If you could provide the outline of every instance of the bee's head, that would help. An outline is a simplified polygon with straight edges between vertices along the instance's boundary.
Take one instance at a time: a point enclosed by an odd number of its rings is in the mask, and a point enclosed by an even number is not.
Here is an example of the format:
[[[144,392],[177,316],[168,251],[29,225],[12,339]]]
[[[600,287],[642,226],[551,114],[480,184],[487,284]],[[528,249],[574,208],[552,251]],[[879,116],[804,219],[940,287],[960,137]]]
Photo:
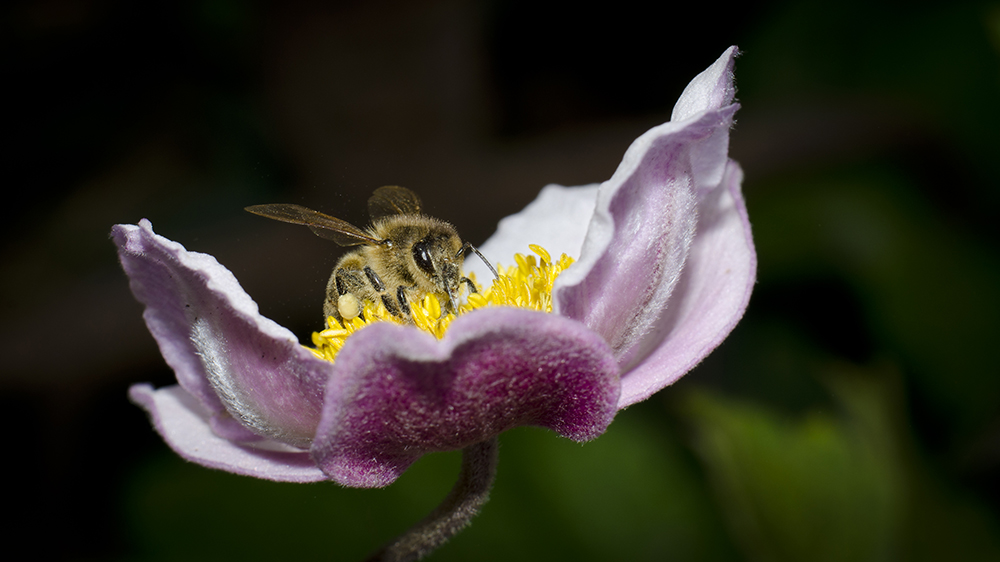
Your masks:
[[[448,295],[452,312],[457,310],[457,300],[461,276],[462,253],[455,250],[462,244],[455,234],[440,232],[432,232],[413,245],[412,252],[414,262],[419,270],[428,276],[440,290]]]

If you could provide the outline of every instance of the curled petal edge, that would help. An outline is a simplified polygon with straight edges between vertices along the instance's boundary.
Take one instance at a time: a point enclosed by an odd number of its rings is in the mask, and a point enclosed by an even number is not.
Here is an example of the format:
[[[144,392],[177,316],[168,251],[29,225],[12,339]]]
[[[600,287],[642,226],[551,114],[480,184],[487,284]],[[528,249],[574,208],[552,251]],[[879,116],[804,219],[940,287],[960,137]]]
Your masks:
[[[731,161],[727,164],[724,178],[718,188],[705,194],[701,203],[697,232],[683,273],[665,314],[659,318],[646,337],[639,355],[643,358],[623,376],[619,407],[623,408],[640,401],[672,383],[693,368],[722,342],[735,327],[745,312],[756,278],[757,258],[752,237],[750,223],[741,189],[743,174],[738,164]]]
[[[301,347],[292,332],[259,314],[256,303],[247,295],[231,272],[209,255],[187,250],[181,245],[154,233],[150,221],[143,220],[137,225],[116,225],[112,231],[123,267],[128,275],[133,293],[146,307],[143,316],[166,361],[174,370],[180,385],[212,412],[213,427],[227,435],[239,430],[236,423],[225,423],[218,417],[226,412],[247,430],[258,435],[302,448],[309,447],[322,407],[322,392],[331,368],[330,363],[317,359]]]
[[[654,127],[633,142],[613,176],[599,187],[595,208],[577,262],[557,280],[553,293],[556,312],[580,321],[603,336],[612,346],[624,371],[639,358],[635,356],[646,335],[666,307],[685,266],[688,251],[695,235],[699,197],[720,184],[728,158],[728,132],[738,105],[733,104],[732,65],[737,50],[730,48],[710,67],[689,84],[675,108],[676,116],[684,118]]]
[[[210,427],[211,412],[194,397],[181,387],[176,385],[154,390],[150,384],[136,384],[129,389],[129,396],[132,401],[147,411],[156,430],[173,450],[184,459],[207,467],[243,475],[276,481],[305,483],[324,480],[328,477],[317,467],[306,451],[301,451],[273,441],[260,442],[253,445],[244,445],[232,442],[215,434]]]
[[[614,176],[602,185],[571,188],[548,186],[522,212],[502,220],[496,234],[481,246],[488,253],[523,252],[532,237],[580,258],[557,282],[554,299],[557,311],[579,320],[611,341],[622,371],[622,392],[618,407],[624,408],[669,385],[703,359],[728,335],[745,311],[756,273],[756,256],[740,187],[742,172],[728,157],[728,138],[734,112],[733,62],[738,53],[734,46],[689,84],[673,109],[672,121],[652,129],[632,143]],[[663,256],[662,232],[635,236],[652,223],[678,235],[667,245],[679,250],[652,283],[635,285],[636,279],[647,275],[643,269]],[[656,210],[657,218],[624,224],[625,209]],[[704,296],[712,292],[720,299],[706,304]],[[662,220],[664,205],[673,210],[668,220]],[[702,318],[687,312],[694,307],[705,313]],[[637,267],[622,269],[622,257]],[[698,284],[713,283],[711,289]]]

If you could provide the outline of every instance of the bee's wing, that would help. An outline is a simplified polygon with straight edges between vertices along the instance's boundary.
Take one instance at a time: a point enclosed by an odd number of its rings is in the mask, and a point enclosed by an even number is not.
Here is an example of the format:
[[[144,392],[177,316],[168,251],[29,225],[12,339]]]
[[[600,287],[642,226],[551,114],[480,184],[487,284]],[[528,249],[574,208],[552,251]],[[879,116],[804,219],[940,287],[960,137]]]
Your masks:
[[[319,237],[331,240],[342,246],[351,246],[365,244],[379,244],[383,242],[359,228],[345,221],[302,206],[291,204],[268,204],[245,207],[246,211],[268,218],[285,222],[307,226]]]
[[[373,223],[384,216],[421,214],[421,201],[418,195],[406,188],[398,186],[384,186],[375,190],[373,194],[368,201],[368,208],[370,217]]]

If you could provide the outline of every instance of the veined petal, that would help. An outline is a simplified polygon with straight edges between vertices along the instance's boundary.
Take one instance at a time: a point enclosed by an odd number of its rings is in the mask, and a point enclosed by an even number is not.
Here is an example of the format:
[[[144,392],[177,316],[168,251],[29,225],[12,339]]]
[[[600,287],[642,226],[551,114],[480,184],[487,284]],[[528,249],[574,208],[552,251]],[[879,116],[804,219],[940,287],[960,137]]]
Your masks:
[[[699,202],[700,213],[696,232],[681,279],[675,288],[665,315],[657,320],[637,350],[638,364],[629,367],[622,379],[622,392],[618,407],[624,407],[643,400],[676,380],[695,366],[724,340],[741,318],[747,306],[755,280],[757,261],[747,213],[740,188],[743,174],[736,162],[729,162],[723,181],[718,187],[702,195]]]
[[[731,102],[732,84],[717,96],[719,88],[711,89],[711,95],[700,93],[707,88],[693,87],[686,92],[690,99],[684,102],[686,119],[655,127],[637,139],[627,151],[614,175],[599,187],[594,216],[590,223],[579,260],[558,279],[554,293],[555,310],[561,314],[580,321],[603,336],[610,344],[624,370],[637,361],[643,339],[670,304],[672,294],[683,272],[698,223],[698,206],[703,194],[716,188],[721,182],[727,161],[728,133],[737,105],[713,105]],[[698,77],[698,83],[715,84],[731,80],[731,63],[736,50],[730,49],[719,61]],[[691,114],[695,99],[705,108]]]
[[[256,446],[240,445],[217,435],[210,429],[209,420],[211,412],[184,389],[177,385],[155,390],[148,384],[138,384],[131,387],[129,393],[130,399],[147,411],[157,431],[174,451],[187,460],[209,467],[239,474],[277,481],[294,482],[311,482],[325,480],[326,476],[314,463],[307,452],[296,450],[278,443],[261,443]],[[271,445],[272,450],[262,448]]]
[[[737,105],[732,104],[735,89],[732,80],[736,48],[732,48],[690,83],[675,106],[672,121],[652,129],[633,143],[613,177],[595,190],[593,185],[580,188],[547,187],[524,211],[501,221],[498,232],[481,247],[487,254],[520,251],[539,232],[548,245],[580,257],[575,264],[558,278],[554,292],[555,310],[596,330],[612,345],[622,371],[621,408],[641,400],[674,381],[701,360],[727,336],[745,310],[755,277],[756,257],[740,186],[742,172],[728,157],[728,134]],[[585,216],[593,207],[593,217]]]
[[[322,409],[323,391],[332,366],[328,363],[317,359],[300,345],[291,332],[259,314],[257,306],[242,289],[232,274],[211,256],[188,251],[181,245],[153,233],[150,223],[144,220],[138,225],[116,225],[112,233],[134,294],[146,307],[144,318],[168,364],[174,369],[181,386],[213,413],[225,410],[244,426],[259,435],[302,448],[309,446]],[[169,425],[172,420],[163,417],[163,423]]]
[[[580,442],[602,434],[618,409],[619,381],[617,365],[605,341],[573,320],[540,312],[501,307],[477,310],[456,319],[442,341],[412,328],[383,323],[374,324],[353,335],[339,353],[327,393],[327,402],[312,450],[316,463],[333,479],[345,485],[364,487],[387,486],[423,453],[457,449],[485,440],[518,425],[541,425]]]
[[[726,141],[735,105],[707,114],[679,129],[668,122],[642,136],[633,146],[644,150],[632,159],[626,158],[614,176],[602,185],[598,193],[595,212],[578,262],[558,279],[554,294],[557,312],[580,321],[604,336],[625,366],[630,362],[634,347],[664,309],[682,272],[697,224],[698,194],[717,186],[727,161],[725,149],[718,150],[719,140]],[[718,156],[712,169],[703,169],[708,160],[703,150]]]

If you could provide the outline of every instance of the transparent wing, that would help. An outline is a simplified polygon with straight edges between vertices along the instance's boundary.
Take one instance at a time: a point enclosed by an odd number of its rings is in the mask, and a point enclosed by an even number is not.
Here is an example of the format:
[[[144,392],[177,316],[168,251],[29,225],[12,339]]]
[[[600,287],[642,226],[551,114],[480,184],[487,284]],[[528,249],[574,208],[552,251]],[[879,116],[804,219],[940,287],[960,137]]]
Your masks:
[[[375,190],[373,194],[368,201],[369,214],[372,222],[387,216],[417,214],[421,214],[421,201],[418,195],[406,188],[398,186],[384,186]]]
[[[289,204],[267,204],[245,207],[246,211],[268,218],[294,224],[308,226],[316,236],[333,241],[342,246],[351,246],[365,244],[380,244],[382,241],[348,222],[299,205]]]

